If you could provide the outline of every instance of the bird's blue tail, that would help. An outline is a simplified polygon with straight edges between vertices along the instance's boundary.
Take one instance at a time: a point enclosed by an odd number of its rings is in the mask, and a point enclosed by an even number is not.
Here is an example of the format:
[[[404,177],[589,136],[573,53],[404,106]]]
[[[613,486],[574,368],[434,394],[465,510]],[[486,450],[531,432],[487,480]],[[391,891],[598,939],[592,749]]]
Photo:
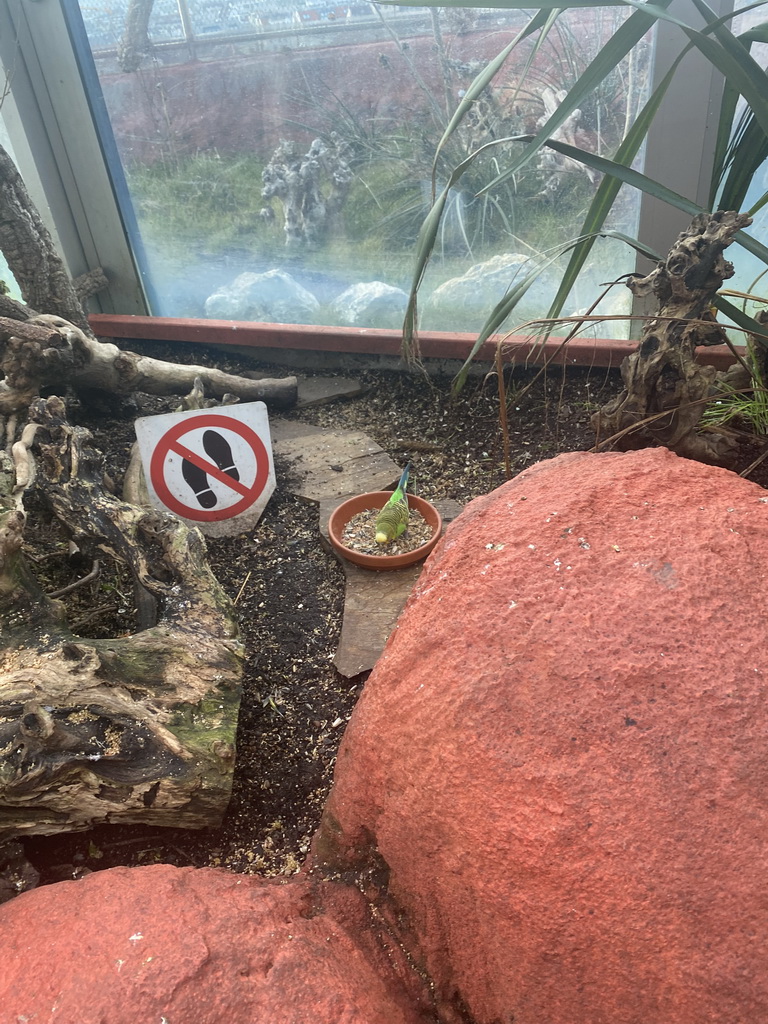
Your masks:
[[[401,490],[405,492],[409,475],[411,468],[411,463],[409,462],[404,469],[399,482],[398,486],[395,490]]]

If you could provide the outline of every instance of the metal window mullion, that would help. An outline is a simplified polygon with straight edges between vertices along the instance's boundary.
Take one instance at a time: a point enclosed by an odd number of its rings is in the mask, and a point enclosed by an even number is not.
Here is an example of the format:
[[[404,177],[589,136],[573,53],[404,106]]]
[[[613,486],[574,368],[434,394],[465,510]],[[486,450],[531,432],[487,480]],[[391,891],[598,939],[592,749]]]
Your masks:
[[[686,55],[654,120],[648,135],[643,169],[645,174],[704,207],[708,204],[719,116],[724,84],[723,77],[704,55],[695,49]],[[644,193],[641,198],[639,238],[663,256],[667,253],[679,234],[690,222],[690,216]],[[657,28],[652,88],[659,83],[688,40],[686,35],[674,25],[660,21]],[[674,5],[673,14],[690,24],[701,25],[692,2],[682,0]],[[709,4],[717,14],[723,14],[734,7],[730,0],[715,0]],[[635,312],[645,316],[650,310],[647,300],[635,301]],[[652,267],[644,258],[638,257],[637,270],[646,274]]]
[[[100,311],[139,314],[148,312],[143,292],[128,241],[65,22],[58,0],[0,0],[0,58],[11,79],[11,90],[17,118],[8,118],[9,133],[21,164],[30,159],[35,167],[20,166],[24,180],[37,178],[46,200],[40,212],[50,211],[63,257],[73,277],[101,265],[110,281],[109,288],[91,300],[91,308],[100,307]]]

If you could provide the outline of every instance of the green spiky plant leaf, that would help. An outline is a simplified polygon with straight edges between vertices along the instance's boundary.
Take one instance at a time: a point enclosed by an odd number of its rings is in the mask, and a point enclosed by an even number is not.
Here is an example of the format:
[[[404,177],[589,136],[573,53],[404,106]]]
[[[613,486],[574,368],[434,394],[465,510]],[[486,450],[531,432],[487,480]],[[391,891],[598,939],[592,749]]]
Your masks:
[[[699,204],[632,168],[664,96],[687,51],[697,49],[723,76],[724,88],[712,179],[709,191],[710,209],[740,209],[757,171],[768,155],[768,76],[750,53],[751,43],[768,41],[768,22],[764,22],[737,36],[729,26],[733,13],[720,17],[702,0],[692,1],[704,25],[694,26],[687,17],[678,16],[674,0],[659,0],[655,3],[627,0],[604,3],[577,0],[566,9],[621,6],[634,10],[580,76],[542,127],[533,135],[494,140],[489,146],[505,145],[507,155],[512,147],[515,153],[484,191],[488,191],[511,177],[548,147],[604,176],[573,243],[562,248],[571,252],[550,309],[550,316],[558,316],[596,239],[602,232],[623,183],[693,215],[703,211]],[[655,22],[662,20],[678,26],[689,40],[667,74],[632,123],[611,159],[567,144],[552,138],[568,117],[603,83]],[[412,358],[417,344],[417,297],[435,242],[450,190],[488,146],[483,146],[456,166],[424,222],[417,245],[415,270],[403,337],[403,354]],[[547,0],[539,4],[525,29],[475,81],[449,123],[438,148],[443,148],[477,97],[488,86],[522,38],[538,33],[542,40],[565,8]],[[490,313],[474,347],[473,355],[512,311],[548,259],[518,283]],[[530,11],[524,0],[494,0],[490,1],[443,0],[440,7],[475,7]],[[768,267],[768,249],[750,235],[741,231],[736,240]],[[759,326],[741,310],[738,325],[751,330]],[[767,6],[768,0],[760,0],[742,9],[741,13]],[[768,202],[768,191],[753,204],[754,213]],[[403,6],[434,6],[414,0],[404,0]],[[465,367],[456,383],[460,385],[466,374]],[[762,342],[765,331],[755,331]]]

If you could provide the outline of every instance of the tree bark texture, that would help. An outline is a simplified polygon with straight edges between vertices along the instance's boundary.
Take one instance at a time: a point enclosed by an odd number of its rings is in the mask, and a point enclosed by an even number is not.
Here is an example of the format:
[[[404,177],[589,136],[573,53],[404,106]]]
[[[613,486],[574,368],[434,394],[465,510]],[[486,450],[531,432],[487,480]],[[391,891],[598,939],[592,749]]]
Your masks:
[[[295,403],[297,392],[297,377],[254,380],[231,375],[217,369],[171,363],[120,350],[115,344],[98,341],[59,316],[41,315],[24,322],[0,318],[0,345],[6,339],[0,350],[0,369],[6,378],[0,382],[0,415],[24,410],[43,387],[54,386],[63,390],[67,385],[127,395],[137,391],[154,394],[183,394],[190,391],[199,377],[206,392],[219,399],[229,394],[245,401],[263,401],[272,408],[287,408]]]
[[[125,504],[103,490],[101,458],[89,444],[88,431],[67,424],[63,401],[52,398],[36,400],[30,414],[37,427],[38,485],[74,540],[128,565],[136,583],[156,611],[153,624],[131,635],[105,640],[76,635],[68,628],[61,603],[43,594],[22,553],[23,509],[9,484],[13,473],[0,474],[0,625],[0,843],[18,836],[80,830],[100,823],[135,822],[187,827],[219,825],[230,797],[243,656],[231,604],[208,567],[203,536],[171,515]]]
[[[73,286],[13,163],[0,148],[0,245],[25,299],[24,305],[0,294],[0,738],[0,844],[25,835],[81,830],[99,823],[145,823],[198,828],[219,825],[230,797],[243,660],[233,607],[209,569],[203,535],[171,514],[122,502],[104,489],[101,456],[91,447],[88,431],[68,424],[62,398],[39,398],[42,387],[89,392],[183,394],[195,387],[196,400],[260,400],[281,408],[296,401],[297,378],[254,381],[207,368],[173,364],[141,356],[95,340],[78,297],[104,286],[104,276],[96,269]],[[92,639],[68,626],[64,604],[43,592],[24,555],[25,494],[34,486],[80,550],[125,564],[133,576],[138,625],[134,633],[109,639]]]
[[[130,0],[126,18],[124,32],[119,44],[117,57],[119,66],[123,72],[130,73],[137,71],[140,67],[143,59],[152,53],[152,45],[149,36],[149,22],[155,0]]]
[[[0,248],[27,304],[32,308],[61,316],[87,333],[91,333],[84,311],[61,258],[57,254],[51,237],[27,191],[14,163],[7,152],[0,145]]]
[[[635,448],[662,444],[684,457],[718,463],[726,459],[730,445],[722,435],[698,429],[715,377],[715,369],[695,362],[696,346],[724,344],[727,337],[710,312],[718,290],[734,273],[732,264],[723,258],[723,252],[732,242],[736,233],[751,223],[749,215],[730,212],[698,215],[679,237],[666,258],[645,278],[633,278],[628,285],[636,295],[655,294],[659,306],[657,315],[645,324],[637,351],[621,363],[624,391],[595,414],[591,420],[599,441],[627,431],[613,443],[620,448]]]

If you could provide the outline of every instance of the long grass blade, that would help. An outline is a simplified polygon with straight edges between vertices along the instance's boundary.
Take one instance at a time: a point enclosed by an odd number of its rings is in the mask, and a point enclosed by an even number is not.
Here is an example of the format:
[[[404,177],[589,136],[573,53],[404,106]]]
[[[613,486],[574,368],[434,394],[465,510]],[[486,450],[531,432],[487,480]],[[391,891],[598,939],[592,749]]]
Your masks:
[[[602,237],[617,239],[632,248],[642,256],[652,262],[658,262],[662,259],[661,255],[646,244],[620,231],[611,229],[600,232]]]
[[[622,186],[622,180],[612,175],[604,175],[578,232],[584,238],[572,252],[547,316],[555,317],[559,314],[587,259]],[[654,118],[680,63],[688,49],[687,47],[677,58],[641,111],[613,158],[619,164],[629,166],[637,156]]]
[[[754,216],[758,212],[768,203],[768,190],[749,208],[748,212],[750,216]]]
[[[521,166],[528,162],[547,141],[549,134],[556,131],[579,104],[615,67],[652,26],[655,18],[637,10],[619,29],[582,75],[555,112],[533,139],[525,137],[520,138],[533,143],[520,153],[505,170],[492,181],[482,192],[499,185],[511,178]],[[417,242],[414,275],[403,325],[402,355],[410,363],[418,353],[418,334],[417,294],[438,236],[440,220],[444,212],[450,188],[456,183],[475,158],[488,147],[482,147],[455,168],[424,222]],[[518,140],[494,140],[494,144]],[[660,9],[664,8],[666,0],[661,0]],[[545,4],[551,10],[555,6]]]
[[[704,208],[638,171],[621,165],[611,160],[555,140],[549,140],[546,145],[579,162],[584,163],[601,173],[614,175],[626,183],[640,189],[645,192],[692,216],[708,212]],[[768,266],[768,248],[742,230],[735,234],[733,239]]]
[[[613,175],[625,183],[637,188],[693,216],[704,211],[698,204],[631,167],[625,166],[609,158],[583,150],[561,141],[550,139],[545,142],[546,146],[603,174]],[[534,136],[527,136],[533,144]]]
[[[404,319],[401,352],[405,361],[410,364],[418,358],[418,321],[417,302],[418,290],[422,282],[439,233],[441,221],[452,189],[475,159],[485,151],[510,141],[509,139],[496,139],[471,154],[454,169],[424,220],[416,242],[415,265],[411,289]]]
[[[738,134],[729,150],[725,171],[725,178],[717,198],[718,208],[723,209],[741,209],[745,201],[747,193],[756,173],[768,156],[768,137],[749,111],[745,111],[746,116],[739,126]]]
[[[428,7],[435,6],[451,8],[455,7],[508,10],[521,10],[530,11],[532,7],[530,0],[497,0],[490,2],[483,0],[442,0],[437,4],[426,3],[422,0],[374,0],[377,6]],[[572,0],[567,4],[568,8],[587,8],[613,6],[626,6],[626,0]],[[538,9],[548,10],[563,7],[562,0],[558,3],[554,0],[542,0],[534,5]]]
[[[413,362],[418,357],[418,292],[436,243],[442,219],[450,191],[475,158],[485,147],[471,155],[454,170],[439,196],[433,198],[433,206],[425,219],[416,244],[416,254],[413,280],[404,319],[401,352],[407,364]],[[477,98],[490,83],[501,68],[514,48],[523,40],[539,29],[547,33],[558,13],[548,14],[544,11],[539,11],[507,47],[475,78],[458,106],[438,144],[433,163],[432,181],[433,197],[436,191],[435,183],[436,169],[440,151],[457,129],[466,113]]]
[[[479,194],[483,194],[509,180],[545,146],[606,176],[600,185],[584,221],[580,238],[565,247],[573,251],[550,312],[559,312],[598,234],[611,235],[601,229],[623,182],[694,216],[704,208],[631,167],[682,54],[641,112],[612,160],[577,148],[552,138],[568,117],[613,70],[656,21],[662,19],[680,27],[693,45],[725,76],[724,113],[731,124],[741,95],[745,98],[751,110],[736,128],[721,127],[716,146],[716,182],[710,195],[713,200],[720,188],[720,208],[740,209],[755,171],[768,154],[768,77],[749,53],[750,42],[768,37],[768,22],[737,36],[725,25],[733,13],[718,18],[704,0],[692,0],[706,24],[702,30],[693,27],[667,10],[673,0],[659,0],[655,3],[627,0],[604,4],[578,0],[568,7],[627,6],[635,10],[577,80],[555,112],[536,134],[493,142],[523,142],[527,144]],[[416,329],[416,294],[436,239],[450,189],[480,153],[489,148],[485,145],[455,168],[424,223],[419,239],[411,297],[404,327],[404,349]],[[505,319],[543,268],[538,267],[513,289],[492,312],[474,346],[470,359]],[[454,115],[439,145],[444,146],[473,102],[488,85],[511,51],[512,44],[480,74]],[[560,5],[544,0],[524,31],[528,35],[536,29],[548,32],[560,14]],[[478,7],[517,10],[528,9],[524,0],[474,0],[449,0],[439,6]],[[742,231],[735,240],[768,265],[768,248]],[[418,0],[403,0],[403,6],[425,6]],[[749,10],[763,5],[765,0],[749,5]],[[756,205],[756,209],[768,200],[763,196]]]
[[[646,4],[630,4],[644,9],[634,12],[618,29],[585,70],[546,122],[532,138],[530,147],[514,159],[508,167],[481,190],[481,194],[500,185],[532,159],[551,136],[555,134],[567,119],[602,82],[650,29],[658,15],[645,13]],[[662,11],[673,0],[661,0],[661,4],[653,5],[653,11]]]
[[[721,295],[717,295],[715,302],[716,307],[735,324],[749,333],[763,346],[768,347],[768,329],[737,306]]]
[[[725,81],[719,111],[718,126],[708,204],[710,209],[714,209],[718,194],[722,188],[729,168],[734,161],[734,138],[737,133],[734,128],[740,93],[730,82]],[[752,42],[761,42],[768,41],[768,21],[737,35],[739,41],[748,51]],[[750,5],[749,10],[764,6],[765,0]],[[748,9],[742,9],[739,13],[743,13]]]
[[[663,6],[645,3],[640,0],[624,0],[627,4],[640,11],[653,13],[658,20],[664,20],[679,27],[712,64],[725,76],[726,80],[745,97],[762,129],[768,134],[768,76],[750,54],[748,50],[728,28],[725,23],[736,15],[732,12],[719,19],[703,0],[691,0],[708,25],[704,31],[699,31],[673,15]]]
[[[447,183],[440,194],[433,199],[433,206],[425,219],[416,244],[414,275],[403,324],[402,355],[407,363],[413,362],[418,356],[418,292],[435,246],[451,188],[455,185],[477,156],[488,147],[481,147],[453,170]],[[523,40],[539,29],[547,33],[557,16],[556,10],[549,14],[544,11],[539,11],[509,45],[475,78],[451,119],[439,142],[433,163],[432,187],[434,197],[437,161],[442,148],[456,130],[472,104],[494,78],[514,48]],[[494,145],[505,140],[494,140]]]
[[[524,39],[541,29],[540,37],[527,61],[521,76],[524,79],[526,70],[560,12],[559,10],[548,11],[540,10],[530,19],[528,23],[515,37],[473,80],[458,105],[437,145],[433,166],[433,182],[439,155],[445,145],[458,128],[467,112],[476,100],[493,80],[505,63],[510,55]]]
[[[752,42],[758,42],[763,43],[768,42],[768,21],[754,26],[737,37],[746,45]],[[738,13],[741,14],[745,10],[765,5],[763,0],[761,2],[750,6],[750,8],[740,9]]]
[[[545,270],[581,241],[579,237],[552,249],[547,259],[536,262],[535,266],[515,285],[509,289],[501,301],[494,307],[482,327],[468,356],[453,382],[454,393],[458,393],[464,385],[471,364],[484,344],[504,323],[532,285]]]

